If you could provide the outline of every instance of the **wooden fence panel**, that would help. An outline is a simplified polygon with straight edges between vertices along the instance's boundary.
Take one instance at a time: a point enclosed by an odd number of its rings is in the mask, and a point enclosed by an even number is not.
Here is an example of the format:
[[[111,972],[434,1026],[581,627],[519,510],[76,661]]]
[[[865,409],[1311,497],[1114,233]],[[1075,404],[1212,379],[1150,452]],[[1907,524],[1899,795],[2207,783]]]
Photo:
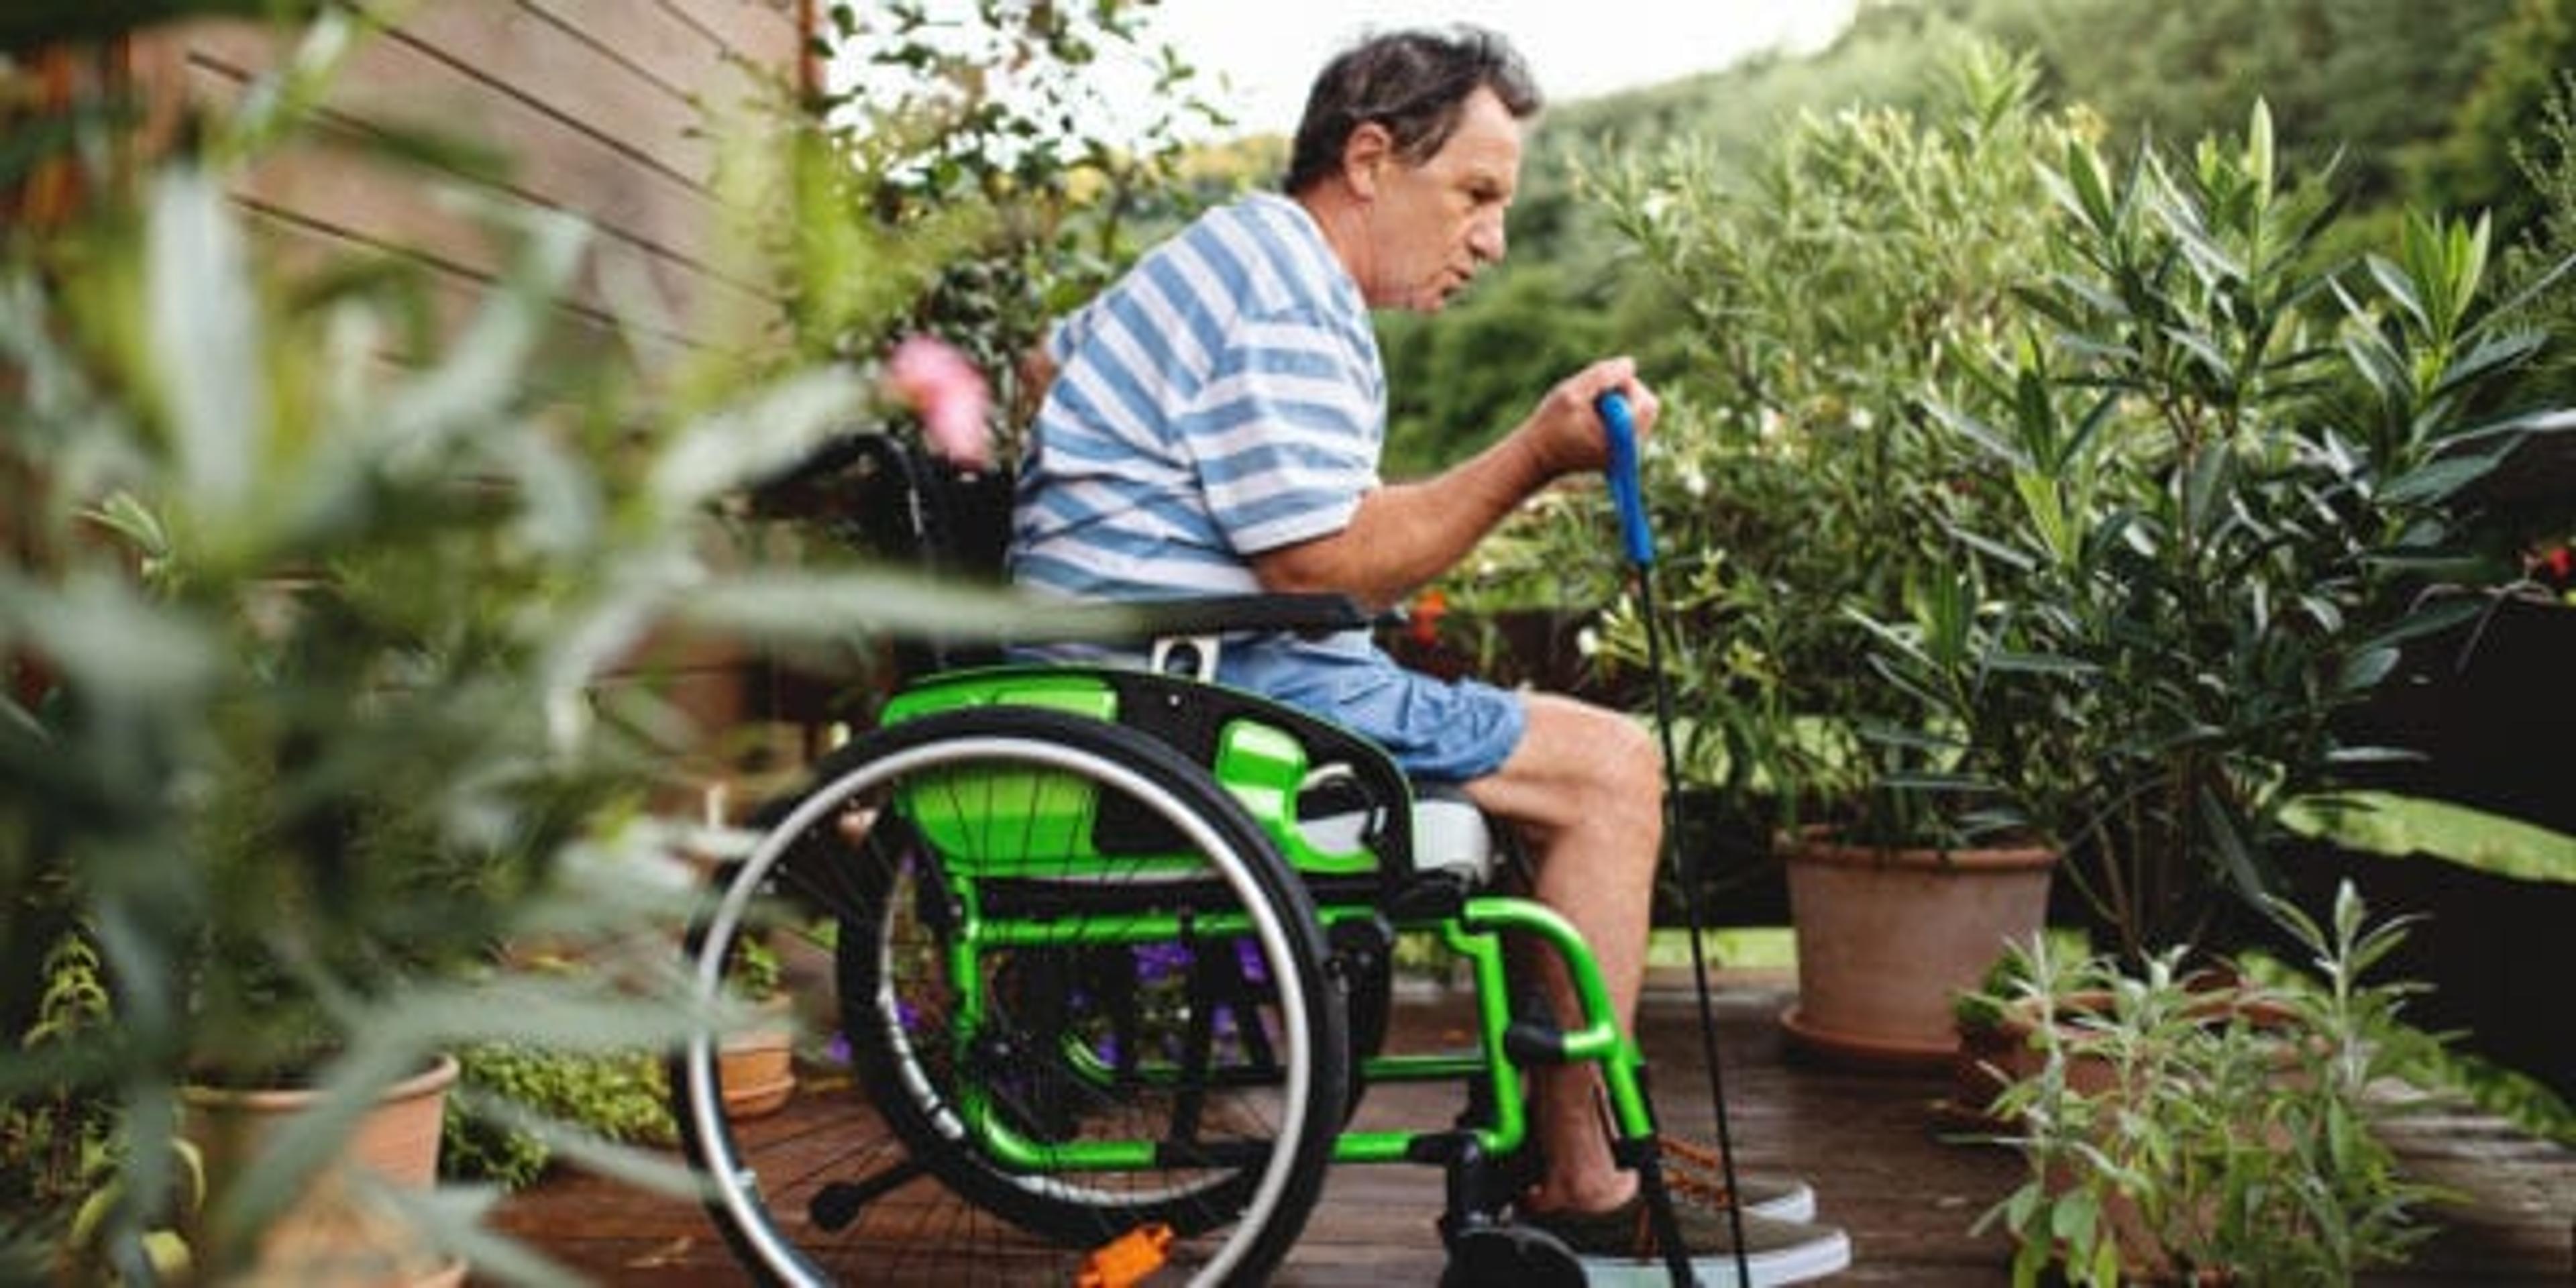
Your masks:
[[[735,109],[765,76],[790,85],[804,83],[807,0],[446,0],[404,8],[392,27],[366,34],[323,94],[318,126],[246,168],[233,188],[264,244],[287,265],[324,263],[348,249],[404,255],[431,267],[431,308],[445,325],[457,325],[505,268],[511,246],[471,209],[479,201],[571,212],[595,229],[584,264],[563,303],[574,334],[639,342],[647,375],[678,371],[691,352],[751,350],[778,319],[778,303],[726,242],[725,220],[712,187],[720,131],[710,113]],[[237,105],[291,50],[291,34],[248,22],[202,22],[155,30],[130,46],[130,72],[157,106],[145,136],[168,129],[184,105]],[[709,641],[653,640],[611,684],[648,687],[713,735],[761,714],[742,683],[759,665]],[[389,159],[388,140],[416,136],[463,143],[494,157],[494,165],[443,169]]]
[[[267,216],[359,245],[411,253],[470,285],[498,274],[505,251],[437,189],[461,187],[475,198],[571,211],[596,229],[588,262],[567,306],[688,348],[746,349],[775,317],[775,303],[725,244],[724,221],[711,189],[716,148],[706,110],[740,101],[756,74],[795,78],[802,54],[795,9],[760,0],[681,4],[567,0],[421,5],[353,51],[322,103],[324,125],[313,144],[282,151],[247,171],[235,195]],[[202,23],[171,29],[137,43],[136,74],[165,100],[233,103],[288,51],[272,30],[247,23]],[[368,143],[399,133],[474,142],[501,158],[497,176],[410,172],[365,158]]]

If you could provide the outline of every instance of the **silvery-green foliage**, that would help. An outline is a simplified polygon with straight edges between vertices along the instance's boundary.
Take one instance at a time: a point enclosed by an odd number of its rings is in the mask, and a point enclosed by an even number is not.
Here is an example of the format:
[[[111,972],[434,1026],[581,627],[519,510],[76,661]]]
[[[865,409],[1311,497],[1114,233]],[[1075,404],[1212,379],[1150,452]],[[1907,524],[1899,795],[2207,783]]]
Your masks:
[[[2186,967],[2187,945],[2157,951],[2134,963],[2107,956],[2069,960],[2043,936],[2013,953],[2007,992],[1988,1001],[2028,1018],[2039,1065],[1997,1097],[1993,1111],[2019,1125],[2004,1140],[2024,1155],[2029,1179],[1982,1217],[1980,1227],[2000,1221],[2019,1240],[2014,1283],[2035,1283],[2053,1262],[2075,1284],[2112,1285],[2145,1266],[2186,1277],[2207,1272],[2247,1283],[2350,1283],[2359,1271],[2398,1262],[2431,1231],[2422,1210],[2439,1192],[2404,1175],[2376,1127],[2407,1108],[2389,1089],[2432,1041],[2402,1024],[2402,1004],[2419,986],[2363,979],[2405,937],[2406,918],[2373,921],[2358,894],[2345,882],[2322,923],[2282,900],[2268,902],[2302,956],[2282,986],[2218,988]]]
[[[116,1101],[125,1122],[120,1205],[100,1236],[129,1276],[142,1276],[144,1236],[168,1220],[176,1087],[186,1077],[302,1066],[328,1097],[280,1138],[263,1172],[205,1220],[200,1266],[232,1266],[373,1094],[441,1047],[481,1036],[585,1049],[656,1048],[711,1017],[599,980],[522,978],[493,970],[495,946],[524,936],[613,937],[671,921],[675,896],[642,877],[670,861],[671,839],[639,813],[666,762],[648,734],[690,732],[631,665],[647,642],[675,630],[808,638],[1008,620],[989,605],[860,566],[822,578],[734,578],[711,558],[709,511],[727,494],[783,468],[868,411],[867,391],[846,371],[797,373],[676,422],[630,394],[614,343],[567,333],[559,299],[586,234],[562,215],[492,212],[516,248],[505,274],[449,335],[427,334],[398,274],[290,280],[263,264],[214,166],[181,162],[150,174],[133,200],[0,271],[0,455],[21,557],[0,568],[0,652],[19,666],[0,726],[0,886],[35,896],[0,907],[0,935],[12,942],[69,918],[94,940],[113,988],[116,1022],[29,1056],[0,1052],[0,1096],[46,1086]],[[439,1196],[421,1214],[497,1273],[534,1269],[471,1231],[472,1203]]]

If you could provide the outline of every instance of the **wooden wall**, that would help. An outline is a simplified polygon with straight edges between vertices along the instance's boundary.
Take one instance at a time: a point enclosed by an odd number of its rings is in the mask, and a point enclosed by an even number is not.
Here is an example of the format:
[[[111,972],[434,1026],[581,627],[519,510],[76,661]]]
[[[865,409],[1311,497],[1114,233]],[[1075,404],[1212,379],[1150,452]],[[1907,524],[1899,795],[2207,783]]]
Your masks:
[[[508,244],[452,198],[542,207],[580,216],[594,228],[584,265],[564,307],[572,324],[606,333],[613,323],[642,344],[647,375],[668,371],[693,349],[746,349],[776,316],[775,305],[730,250],[712,185],[720,117],[752,91],[756,74],[795,86],[813,75],[805,50],[812,0],[428,0],[391,9],[400,17],[356,43],[320,100],[316,129],[260,156],[232,193],[289,263],[385,251],[426,264],[447,315],[460,318],[503,268]],[[126,69],[152,107],[146,136],[183,118],[185,106],[238,104],[293,48],[298,32],[248,22],[208,21],[160,29],[131,42]],[[724,648],[660,643],[632,662],[618,682],[653,684],[714,737],[687,752],[710,763],[764,715],[765,670]],[[381,143],[408,134],[457,141],[499,159],[497,168],[394,163]]]
[[[499,270],[502,251],[472,219],[431,195],[443,184],[505,203],[525,203],[579,214],[596,228],[588,263],[569,304],[591,319],[621,318],[644,336],[686,347],[746,343],[741,331],[763,318],[761,292],[727,257],[710,184],[715,159],[709,110],[729,107],[750,87],[744,64],[792,79],[803,69],[803,0],[441,0],[398,8],[403,17],[357,44],[322,100],[321,144],[288,147],[262,159],[237,186],[237,197],[289,248],[395,250],[425,260],[458,300],[468,299]],[[286,37],[262,25],[216,22],[165,29],[135,42],[132,69],[149,96],[164,102],[233,103],[287,52]],[[433,170],[403,177],[363,144],[406,132],[490,149],[506,167],[497,183]],[[360,147],[328,146],[333,134]]]

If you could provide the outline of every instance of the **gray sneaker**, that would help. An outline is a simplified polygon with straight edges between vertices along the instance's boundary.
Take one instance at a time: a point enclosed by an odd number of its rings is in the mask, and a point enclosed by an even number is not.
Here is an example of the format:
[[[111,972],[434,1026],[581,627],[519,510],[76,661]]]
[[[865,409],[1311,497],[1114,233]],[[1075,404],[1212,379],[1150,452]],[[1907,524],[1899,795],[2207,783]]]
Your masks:
[[[1852,1254],[1847,1234],[1835,1227],[1767,1218],[1748,1210],[1741,1214],[1747,1279],[1739,1286],[1732,1222],[1728,1213],[1696,1202],[1676,1201],[1676,1216],[1696,1282],[1709,1288],[1757,1288],[1802,1282],[1847,1269]],[[1523,1213],[1520,1220],[1563,1241],[1578,1256],[1590,1285],[1670,1285],[1670,1275],[1658,1247],[1648,1207],[1641,1193],[1618,1208],[1599,1214]]]
[[[1666,1179],[1676,1196],[1722,1209],[1729,1202],[1721,1154],[1714,1146],[1668,1133],[1658,1133],[1656,1140]],[[1796,1222],[1813,1222],[1818,1212],[1816,1191],[1801,1177],[1783,1173],[1738,1172],[1735,1190],[1746,1212],[1778,1220]],[[1515,1156],[1524,1182],[1534,1181],[1545,1165],[1534,1144],[1526,1154]]]
[[[1666,1179],[1678,1199],[1685,1198],[1722,1210],[1728,1201],[1722,1157],[1715,1147],[1664,1132],[1656,1137]],[[1817,1215],[1816,1193],[1806,1181],[1794,1175],[1738,1172],[1734,1194],[1748,1214],[1789,1222],[1812,1222]]]

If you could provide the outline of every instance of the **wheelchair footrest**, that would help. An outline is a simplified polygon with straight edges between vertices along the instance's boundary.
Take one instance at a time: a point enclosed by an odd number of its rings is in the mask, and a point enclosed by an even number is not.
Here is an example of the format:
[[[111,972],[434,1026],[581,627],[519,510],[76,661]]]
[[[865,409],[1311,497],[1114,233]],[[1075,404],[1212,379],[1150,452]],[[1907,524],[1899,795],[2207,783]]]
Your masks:
[[[1587,1283],[1582,1263],[1560,1239],[1534,1227],[1510,1223],[1489,1223],[1458,1231],[1448,1240],[1448,1258],[1441,1282],[1443,1288],[1580,1288]]]

